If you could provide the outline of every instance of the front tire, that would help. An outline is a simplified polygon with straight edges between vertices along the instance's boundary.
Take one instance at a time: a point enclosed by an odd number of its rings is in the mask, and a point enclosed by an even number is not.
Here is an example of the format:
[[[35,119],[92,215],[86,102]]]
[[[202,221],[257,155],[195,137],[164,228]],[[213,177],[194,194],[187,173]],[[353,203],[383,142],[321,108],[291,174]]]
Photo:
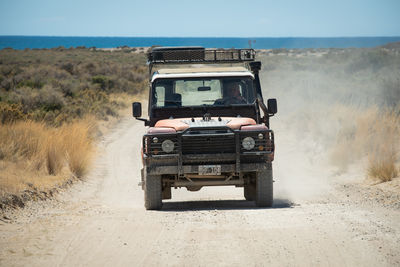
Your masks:
[[[272,207],[273,203],[273,181],[272,168],[268,169],[257,172],[256,177],[256,196],[255,201],[257,206],[260,207]]]
[[[144,190],[144,198],[145,206],[146,210],[157,210],[161,209],[162,205],[162,187],[161,176],[157,175],[146,175],[145,179]]]

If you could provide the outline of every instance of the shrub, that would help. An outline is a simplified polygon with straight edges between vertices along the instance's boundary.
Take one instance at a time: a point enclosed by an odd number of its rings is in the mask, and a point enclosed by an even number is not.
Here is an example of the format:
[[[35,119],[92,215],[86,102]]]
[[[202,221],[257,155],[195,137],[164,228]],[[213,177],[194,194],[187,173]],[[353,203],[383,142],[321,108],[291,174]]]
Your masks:
[[[55,48],[53,49],[38,49],[26,51],[12,50],[0,50],[0,101],[16,105],[12,106],[3,105],[3,109],[7,106],[7,112],[1,115],[4,122],[27,118],[39,121],[44,121],[53,126],[59,126],[66,122],[70,122],[74,118],[81,118],[88,114],[93,114],[100,119],[105,119],[109,116],[117,116],[117,110],[120,106],[112,103],[109,99],[109,94],[117,92],[128,92],[132,94],[139,92],[145,88],[147,75],[144,55],[125,53],[121,51],[110,53],[100,50],[86,49],[82,48],[76,49],[72,48],[64,51],[64,48]]]
[[[96,76],[95,75],[92,79],[92,82],[95,84],[99,84],[101,89],[104,90],[109,90],[113,88],[114,86],[114,82],[107,77],[100,75]]]
[[[15,122],[19,120],[22,120],[26,118],[26,116],[23,112],[23,108],[21,104],[20,103],[12,104],[4,102],[0,102],[0,123],[3,124],[11,123]]]
[[[52,86],[58,88],[60,88],[60,90],[64,96],[65,97],[74,97],[79,89],[79,81],[73,80],[55,80],[52,82]]]
[[[61,66],[61,70],[62,69],[66,71],[72,75],[74,72],[74,65],[72,63],[68,62],[69,63],[65,63]]]
[[[35,98],[37,105],[46,111],[50,111],[59,110],[65,105],[65,101],[61,92],[57,90],[50,85],[46,85],[43,89],[39,90],[38,93]]]
[[[60,110],[65,104],[63,96],[61,92],[55,89],[51,85],[47,85],[40,89],[33,89],[29,87],[23,87],[15,89],[8,96],[9,101],[13,103],[22,104],[25,113],[29,113],[37,109],[41,109],[47,111]]]
[[[368,166],[367,169],[367,173],[370,178],[375,179],[381,182],[385,182],[390,181],[394,178],[398,176],[398,170],[396,167],[396,155],[392,155],[388,154],[390,155],[383,155],[383,157],[379,157],[373,156],[369,158]]]
[[[8,91],[13,87],[13,83],[12,78],[5,78],[1,81],[0,86],[0,87],[6,89],[4,90]]]
[[[35,80],[37,81],[33,80],[26,80],[19,82],[16,86],[18,87],[16,88],[22,87],[24,86],[33,88],[37,88],[39,89],[43,87],[44,83],[41,81]]]

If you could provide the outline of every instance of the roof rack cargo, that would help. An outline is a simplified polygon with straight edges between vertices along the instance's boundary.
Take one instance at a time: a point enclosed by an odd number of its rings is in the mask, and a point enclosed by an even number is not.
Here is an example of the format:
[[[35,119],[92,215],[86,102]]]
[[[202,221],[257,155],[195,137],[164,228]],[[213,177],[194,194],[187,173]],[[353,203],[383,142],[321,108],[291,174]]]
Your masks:
[[[255,49],[207,49],[203,47],[195,46],[191,47],[156,47],[152,48],[148,55],[148,62],[150,65],[157,64],[177,64],[200,63],[235,63],[246,62],[255,60]]]

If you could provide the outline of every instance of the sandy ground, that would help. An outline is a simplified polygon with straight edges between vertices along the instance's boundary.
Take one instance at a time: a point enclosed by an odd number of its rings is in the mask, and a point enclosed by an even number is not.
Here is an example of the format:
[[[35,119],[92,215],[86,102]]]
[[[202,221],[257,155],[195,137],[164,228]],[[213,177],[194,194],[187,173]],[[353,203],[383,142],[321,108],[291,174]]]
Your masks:
[[[277,134],[285,131],[284,127],[276,126],[278,150],[274,167],[276,195],[274,207],[270,209],[258,209],[253,203],[244,201],[241,188],[227,187],[206,188],[198,192],[189,192],[183,189],[173,191],[173,199],[165,202],[162,211],[145,211],[143,204],[143,192],[137,184],[140,180],[140,141],[145,129],[140,122],[127,117],[104,139],[92,172],[86,180],[76,184],[52,200],[29,204],[25,209],[9,214],[0,221],[0,266],[157,266],[161,265],[184,266],[311,266],[400,266],[400,211],[398,206],[385,206],[376,202],[364,201],[365,195],[361,194],[356,175],[351,178],[338,175],[325,164],[316,144],[299,145],[295,134]]]

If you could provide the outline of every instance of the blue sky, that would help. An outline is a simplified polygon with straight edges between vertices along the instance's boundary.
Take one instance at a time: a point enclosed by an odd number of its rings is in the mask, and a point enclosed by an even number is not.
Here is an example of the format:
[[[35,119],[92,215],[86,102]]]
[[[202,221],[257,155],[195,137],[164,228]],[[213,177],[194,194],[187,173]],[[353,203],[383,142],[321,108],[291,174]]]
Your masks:
[[[164,37],[331,37],[354,36],[400,36],[400,0],[302,0],[266,0],[238,1],[205,0],[189,1],[177,0],[173,1],[163,0],[136,1],[120,0],[107,1],[101,0],[70,0],[66,1],[48,0],[0,0],[0,35],[38,35],[61,36],[141,36]]]

